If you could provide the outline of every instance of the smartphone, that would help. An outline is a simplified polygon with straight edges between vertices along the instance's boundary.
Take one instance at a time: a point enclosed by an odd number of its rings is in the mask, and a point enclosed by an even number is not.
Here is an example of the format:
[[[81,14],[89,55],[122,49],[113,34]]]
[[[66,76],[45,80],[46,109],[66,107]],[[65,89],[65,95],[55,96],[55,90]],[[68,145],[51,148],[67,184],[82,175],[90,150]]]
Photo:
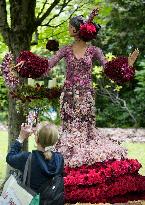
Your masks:
[[[27,124],[33,126],[31,127],[36,127],[38,122],[38,111],[36,110],[31,110],[33,111],[29,111],[29,113],[26,119],[26,122]]]

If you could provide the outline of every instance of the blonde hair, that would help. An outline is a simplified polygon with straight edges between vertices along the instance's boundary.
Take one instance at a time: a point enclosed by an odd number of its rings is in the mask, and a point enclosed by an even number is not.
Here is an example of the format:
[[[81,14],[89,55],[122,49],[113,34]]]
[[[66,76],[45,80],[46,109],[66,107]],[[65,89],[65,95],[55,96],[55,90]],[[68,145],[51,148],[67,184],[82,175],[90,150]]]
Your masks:
[[[40,127],[37,132],[37,142],[44,148],[51,146],[52,146],[57,142],[59,135],[58,130],[56,126],[52,124],[47,123],[49,122],[45,122],[41,124]],[[46,151],[45,153],[44,151],[45,158],[49,159],[51,158],[50,154],[51,155],[50,151]]]

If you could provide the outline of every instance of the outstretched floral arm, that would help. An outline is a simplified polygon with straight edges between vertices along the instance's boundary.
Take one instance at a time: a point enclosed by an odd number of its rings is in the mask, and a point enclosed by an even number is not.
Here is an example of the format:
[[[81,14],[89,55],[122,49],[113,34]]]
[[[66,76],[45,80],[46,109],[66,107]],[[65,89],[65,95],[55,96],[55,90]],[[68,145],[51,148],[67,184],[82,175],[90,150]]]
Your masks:
[[[116,82],[117,83],[122,83],[127,82],[133,79],[135,72],[135,68],[134,70],[133,65],[139,53],[138,49],[135,50],[128,58],[123,56],[119,57],[116,58],[111,61],[107,61],[101,49],[99,48],[93,47],[93,55],[94,59],[98,60],[103,67],[104,68],[104,72],[108,78],[109,77],[112,80]]]
[[[47,72],[43,74],[46,75],[47,75],[50,69],[54,67],[64,56],[65,58],[66,51],[66,47],[62,47],[64,48],[59,49],[54,56],[49,59],[48,60],[48,71],[45,71]]]
[[[100,48],[93,46],[93,58],[94,60],[98,60],[99,62],[103,67],[104,69],[106,62],[107,64],[107,60],[104,55],[102,50]]]
[[[17,70],[20,76],[23,77],[28,78],[30,77],[36,79],[34,78],[39,78],[45,76],[47,76],[52,67],[54,67],[65,55],[66,51],[66,47],[64,47],[62,48],[56,52],[56,53],[52,58],[48,59],[41,57],[38,56],[29,51],[22,51],[19,56],[17,60],[18,64],[16,65],[21,65],[17,67]]]

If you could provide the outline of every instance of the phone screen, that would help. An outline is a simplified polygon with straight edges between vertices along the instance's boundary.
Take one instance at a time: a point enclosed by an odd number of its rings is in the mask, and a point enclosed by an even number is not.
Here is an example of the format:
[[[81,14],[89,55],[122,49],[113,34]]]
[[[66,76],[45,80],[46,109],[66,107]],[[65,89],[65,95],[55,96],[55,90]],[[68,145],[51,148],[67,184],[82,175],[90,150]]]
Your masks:
[[[29,111],[29,113],[26,120],[27,124],[33,126],[31,127],[36,127],[38,122],[38,111],[37,113],[35,109],[34,111]]]

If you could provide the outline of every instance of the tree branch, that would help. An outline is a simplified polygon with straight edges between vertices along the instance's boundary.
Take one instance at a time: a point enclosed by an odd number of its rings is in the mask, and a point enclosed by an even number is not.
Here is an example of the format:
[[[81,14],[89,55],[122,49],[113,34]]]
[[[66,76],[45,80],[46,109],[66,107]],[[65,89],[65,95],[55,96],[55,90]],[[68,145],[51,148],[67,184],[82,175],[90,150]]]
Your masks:
[[[54,19],[60,15],[61,12],[62,14],[63,10],[71,0],[69,0],[67,3],[66,0],[64,0],[60,10],[58,14],[53,15],[53,17],[49,19],[48,24],[47,22],[48,26],[50,22]]]
[[[73,15],[75,11],[68,17],[70,18],[68,18],[59,24],[54,26],[50,25],[48,24],[50,23],[48,23],[40,26],[47,26],[52,28],[56,28],[60,26],[70,19],[72,15]]]
[[[52,37],[52,35],[50,36],[47,36],[47,38],[43,38],[39,39],[40,43],[41,41],[44,42],[44,40],[48,40],[51,36]],[[61,34],[65,33],[65,31],[60,32],[55,34],[53,34],[53,37],[56,36],[60,35]]]
[[[8,46],[9,44],[9,38],[10,30],[7,20],[7,14],[6,5],[6,1],[4,0],[0,0],[0,31],[4,39],[4,40]]]
[[[118,104],[121,108],[127,111],[130,116],[133,120],[135,124],[137,123],[136,119],[127,106],[127,104],[125,100],[120,98],[118,94],[118,93],[109,92],[108,88],[107,90],[100,79],[99,83],[100,85],[99,90],[100,91],[96,93],[101,96],[105,96],[109,98],[110,98],[110,99],[114,104]]]
[[[37,18],[36,21],[36,25],[37,27],[41,25],[41,24],[45,19],[51,12],[53,9],[54,7],[55,9],[55,6],[61,1],[59,0],[54,0],[54,1],[44,14],[43,14],[41,18]]]
[[[69,20],[76,11],[82,7],[84,6],[82,5],[80,6],[79,6],[72,12],[68,18],[59,24],[54,26],[50,25],[50,23],[55,17],[59,16],[59,15],[62,11],[55,15],[45,24],[41,25],[42,26],[47,26],[53,28],[59,27],[60,26],[64,23]],[[70,2],[71,0],[68,1]],[[68,3],[68,2],[67,1],[67,3]],[[66,6],[67,6],[67,5],[66,4]]]
[[[47,0],[45,0],[45,1],[41,10],[38,14],[37,18],[38,20],[41,14],[42,14],[45,7],[47,3]]]

